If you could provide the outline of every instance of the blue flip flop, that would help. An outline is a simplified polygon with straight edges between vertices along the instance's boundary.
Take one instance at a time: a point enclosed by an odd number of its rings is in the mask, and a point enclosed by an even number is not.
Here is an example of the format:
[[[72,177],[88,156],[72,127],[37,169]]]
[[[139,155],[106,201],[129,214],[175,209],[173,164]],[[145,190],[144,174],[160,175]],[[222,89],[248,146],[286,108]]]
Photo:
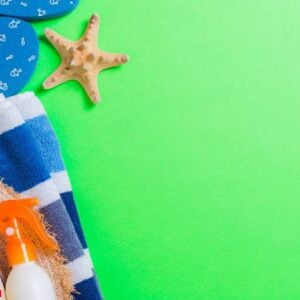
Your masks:
[[[22,19],[31,20],[40,20],[53,18],[61,16],[66,14],[70,12],[75,9],[78,4],[79,0],[17,0],[0,0],[0,15],[17,17]]]
[[[39,53],[39,45],[37,36],[33,28],[26,22],[19,19],[7,17],[0,17],[0,93],[3,93],[6,97],[16,94],[22,90],[31,78],[33,74],[37,64]]]

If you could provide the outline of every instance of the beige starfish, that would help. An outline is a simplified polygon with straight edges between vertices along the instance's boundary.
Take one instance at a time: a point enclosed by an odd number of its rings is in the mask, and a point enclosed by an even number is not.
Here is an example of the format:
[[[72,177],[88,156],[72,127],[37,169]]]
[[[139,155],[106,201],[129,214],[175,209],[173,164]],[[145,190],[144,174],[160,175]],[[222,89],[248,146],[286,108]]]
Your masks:
[[[98,73],[105,69],[126,63],[128,60],[128,56],[124,54],[111,54],[98,49],[99,16],[95,13],[91,18],[85,33],[78,41],[71,41],[66,39],[50,29],[46,29],[45,34],[49,40],[57,50],[61,56],[62,60],[61,64],[55,72],[44,82],[43,86],[45,89],[49,89],[69,80],[77,80],[85,89],[91,100],[96,103],[100,101],[100,96],[97,83],[97,79]]]

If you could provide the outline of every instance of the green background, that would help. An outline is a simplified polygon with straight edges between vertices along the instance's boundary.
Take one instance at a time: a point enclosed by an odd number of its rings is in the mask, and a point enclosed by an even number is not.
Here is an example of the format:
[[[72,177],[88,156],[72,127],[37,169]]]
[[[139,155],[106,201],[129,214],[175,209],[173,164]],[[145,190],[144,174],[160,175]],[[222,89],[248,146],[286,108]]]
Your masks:
[[[300,293],[300,97],[300,0],[156,0],[82,0],[77,10],[64,18],[33,24],[41,39],[41,58],[35,76],[25,90],[34,90],[42,100],[60,140],[64,156],[73,184],[78,206],[95,265],[106,299],[150,300],[201,299],[300,299]],[[92,12],[100,12],[101,18],[100,47],[107,51],[128,53],[131,57],[130,64],[104,72],[98,77],[103,101],[98,106],[91,105],[84,92],[76,82],[69,82],[49,91],[42,91],[41,82],[59,65],[59,55],[42,36],[44,28],[50,27],[67,37],[76,40],[82,33]]]

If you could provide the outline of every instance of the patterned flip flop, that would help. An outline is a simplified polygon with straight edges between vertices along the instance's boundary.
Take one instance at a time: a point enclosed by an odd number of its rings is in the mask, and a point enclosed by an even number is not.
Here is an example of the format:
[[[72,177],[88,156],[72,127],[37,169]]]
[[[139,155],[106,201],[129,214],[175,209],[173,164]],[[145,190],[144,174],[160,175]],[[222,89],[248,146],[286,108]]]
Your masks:
[[[22,19],[31,20],[40,20],[54,18],[64,15],[70,12],[75,9],[78,4],[79,0],[24,0],[20,1],[10,0],[0,0],[0,15],[11,16],[17,17]]]
[[[39,53],[39,45],[37,36],[33,28],[26,22],[15,18],[5,17],[0,17],[0,93],[3,93],[6,97],[16,94],[22,90],[31,78],[33,74],[37,64]]]

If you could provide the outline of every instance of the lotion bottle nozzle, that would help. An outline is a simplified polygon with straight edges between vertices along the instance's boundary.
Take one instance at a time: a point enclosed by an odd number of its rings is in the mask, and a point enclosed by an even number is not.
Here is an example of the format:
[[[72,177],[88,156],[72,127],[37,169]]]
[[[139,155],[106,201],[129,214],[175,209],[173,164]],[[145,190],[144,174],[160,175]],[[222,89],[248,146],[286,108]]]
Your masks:
[[[36,260],[36,252],[32,241],[28,238],[22,225],[22,221],[29,225],[46,247],[52,250],[58,250],[58,245],[47,233],[44,228],[37,215],[32,208],[34,206],[38,204],[38,200],[34,198],[29,199],[15,200],[10,200],[0,203],[0,232],[4,235],[7,243],[6,248],[8,262],[11,267],[24,263]]]

